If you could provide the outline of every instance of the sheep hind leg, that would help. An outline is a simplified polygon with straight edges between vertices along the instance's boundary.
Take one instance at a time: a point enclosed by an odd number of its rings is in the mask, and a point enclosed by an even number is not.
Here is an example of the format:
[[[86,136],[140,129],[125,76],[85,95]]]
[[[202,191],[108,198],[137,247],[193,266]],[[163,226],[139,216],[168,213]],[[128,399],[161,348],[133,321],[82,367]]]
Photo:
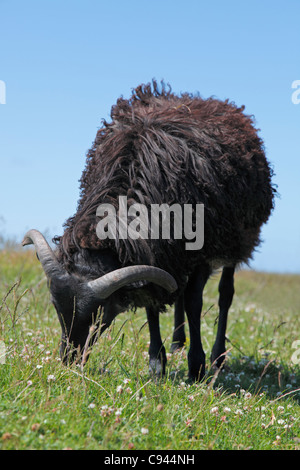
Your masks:
[[[182,294],[178,299],[175,304],[174,319],[174,327],[171,348],[171,353],[173,353],[177,350],[182,348],[184,346],[186,339],[184,323],[185,323],[184,302],[184,295]]]
[[[149,329],[150,335],[149,358],[149,371],[154,375],[159,378],[165,374],[165,368],[167,360],[165,348],[162,341],[160,333],[159,320],[159,311],[151,307],[146,308]]]
[[[228,312],[231,305],[234,293],[234,275],[235,267],[224,267],[223,269],[221,278],[219,284],[219,316],[217,333],[215,342],[212,350],[211,359],[212,364],[220,368],[225,360],[225,354],[224,354],[226,350],[225,345],[225,336],[226,332]]]

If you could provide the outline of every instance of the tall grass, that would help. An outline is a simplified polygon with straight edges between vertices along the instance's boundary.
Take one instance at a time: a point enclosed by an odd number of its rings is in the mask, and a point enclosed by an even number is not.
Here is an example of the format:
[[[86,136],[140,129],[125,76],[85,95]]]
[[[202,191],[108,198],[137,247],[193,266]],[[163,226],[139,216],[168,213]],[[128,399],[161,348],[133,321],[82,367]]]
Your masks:
[[[148,331],[144,309],[121,314],[109,330],[100,338],[84,368],[63,366],[59,358],[60,326],[54,309],[50,303],[49,294],[43,272],[32,251],[19,252],[9,250],[0,252],[0,339],[5,346],[5,363],[0,365],[0,449],[104,449],[108,450],[167,449],[195,450],[202,449],[300,449],[299,408],[300,373],[295,340],[300,340],[299,316],[300,294],[300,276],[289,276],[242,271],[236,275],[236,293],[229,319],[228,332],[228,354],[225,367],[221,372],[208,368],[205,380],[200,384],[188,384],[186,355],[188,346],[172,356],[168,354],[167,377],[157,382],[148,373]],[[203,345],[208,359],[216,332],[217,306],[217,287],[219,275],[208,282],[205,292],[202,326]],[[161,330],[167,351],[171,343],[173,313],[171,309],[161,316]]]

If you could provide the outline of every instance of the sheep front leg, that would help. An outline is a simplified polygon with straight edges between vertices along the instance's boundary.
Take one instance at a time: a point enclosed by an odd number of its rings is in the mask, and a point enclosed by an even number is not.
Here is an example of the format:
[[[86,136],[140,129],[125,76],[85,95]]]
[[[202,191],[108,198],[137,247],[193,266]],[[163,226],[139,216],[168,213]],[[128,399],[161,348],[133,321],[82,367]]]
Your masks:
[[[185,304],[185,310],[188,318],[190,337],[190,348],[188,354],[189,378],[194,381],[200,381],[203,377],[205,373],[205,354],[202,347],[200,328],[200,321],[203,301],[202,299],[204,286],[210,274],[210,270],[208,266],[204,265],[197,268],[190,277],[184,294]]]
[[[159,311],[151,307],[146,308],[149,329],[150,335],[149,358],[149,371],[158,377],[164,376],[165,372],[165,368],[167,360],[165,348],[162,342],[160,333],[159,320]]]

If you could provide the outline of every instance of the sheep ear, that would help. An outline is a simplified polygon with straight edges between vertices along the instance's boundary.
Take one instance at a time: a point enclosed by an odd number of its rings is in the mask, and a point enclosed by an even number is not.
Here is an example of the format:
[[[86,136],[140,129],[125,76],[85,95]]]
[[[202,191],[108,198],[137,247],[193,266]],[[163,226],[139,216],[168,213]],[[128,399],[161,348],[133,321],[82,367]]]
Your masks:
[[[51,248],[42,234],[37,230],[31,228],[26,234],[22,242],[22,246],[34,244],[36,251],[37,257],[41,263],[46,275],[49,280],[55,277],[70,276],[67,272],[59,262]]]
[[[162,287],[172,294],[177,288],[177,284],[175,279],[168,273],[160,268],[144,265],[136,265],[117,269],[101,277],[87,283],[87,284],[92,290],[95,295],[100,299],[105,299],[122,287],[138,281],[146,281],[151,282]]]

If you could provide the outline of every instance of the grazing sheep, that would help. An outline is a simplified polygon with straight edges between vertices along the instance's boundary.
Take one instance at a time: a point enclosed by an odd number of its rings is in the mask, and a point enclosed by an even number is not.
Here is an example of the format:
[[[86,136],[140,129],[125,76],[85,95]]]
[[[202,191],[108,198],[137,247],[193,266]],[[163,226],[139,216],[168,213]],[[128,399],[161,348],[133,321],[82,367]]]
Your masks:
[[[150,368],[158,375],[165,373],[166,355],[159,330],[159,314],[168,305],[176,304],[172,351],[185,343],[184,312],[187,316],[190,335],[190,347],[188,355],[189,377],[193,380],[201,380],[205,371],[205,355],[201,345],[200,322],[203,289],[213,270],[223,267],[219,288],[219,320],[216,340],[210,357],[219,367],[224,359],[227,316],[234,292],[234,272],[237,265],[249,261],[254,250],[260,243],[260,230],[272,211],[275,191],[271,182],[272,172],[265,156],[263,144],[253,124],[253,119],[232,103],[185,94],[177,96],[163,84],[161,89],[154,83],[137,87],[129,100],[120,97],[111,112],[111,122],[104,122],[87,157],[86,167],[81,178],[81,193],[76,214],[67,220],[63,236],[54,238],[58,249],[53,252],[40,232],[31,229],[25,236],[23,245],[34,243],[38,256],[48,278],[52,299],[62,327],[61,357],[66,362],[80,358],[85,361],[93,344],[101,332],[109,326],[118,313],[130,307],[146,307],[150,333]],[[128,210],[138,203],[150,210],[153,205],[178,204],[180,208],[191,207],[195,217],[197,205],[204,204],[204,246],[200,249],[186,249],[187,236],[176,237],[174,228],[169,238],[123,237],[116,231],[115,237],[99,238],[96,227],[101,219],[97,214],[98,207],[106,203],[114,208],[118,222],[121,223],[119,196],[126,197]]]

